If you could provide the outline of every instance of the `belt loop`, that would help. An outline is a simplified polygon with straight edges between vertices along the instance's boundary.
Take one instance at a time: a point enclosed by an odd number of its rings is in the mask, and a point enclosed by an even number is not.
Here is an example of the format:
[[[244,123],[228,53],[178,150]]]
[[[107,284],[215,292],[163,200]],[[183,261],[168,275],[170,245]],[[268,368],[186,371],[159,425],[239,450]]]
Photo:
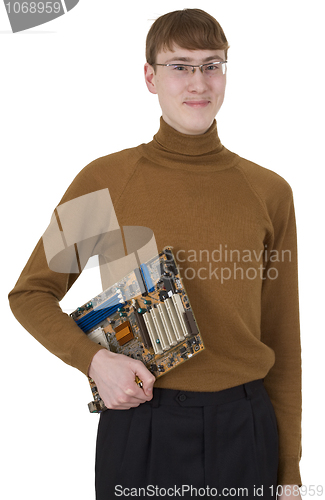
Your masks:
[[[159,388],[153,388],[153,394],[152,403],[152,407],[157,407],[159,406],[159,402],[160,390]]]
[[[249,383],[244,383],[246,384],[243,384],[245,392],[246,392],[246,397],[247,399],[251,399],[252,395],[252,391],[251,387]]]

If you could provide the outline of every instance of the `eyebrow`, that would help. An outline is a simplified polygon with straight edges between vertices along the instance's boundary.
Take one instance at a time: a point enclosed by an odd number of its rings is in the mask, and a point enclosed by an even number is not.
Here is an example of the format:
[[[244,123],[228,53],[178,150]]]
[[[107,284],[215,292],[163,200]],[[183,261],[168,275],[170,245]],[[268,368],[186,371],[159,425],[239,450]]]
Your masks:
[[[164,62],[167,63],[174,62],[178,61],[189,62],[193,61],[193,59],[188,57],[174,57]],[[217,55],[212,55],[214,56],[210,56],[204,59],[203,58],[203,62],[207,62],[213,60],[223,60],[223,58],[221,56]]]

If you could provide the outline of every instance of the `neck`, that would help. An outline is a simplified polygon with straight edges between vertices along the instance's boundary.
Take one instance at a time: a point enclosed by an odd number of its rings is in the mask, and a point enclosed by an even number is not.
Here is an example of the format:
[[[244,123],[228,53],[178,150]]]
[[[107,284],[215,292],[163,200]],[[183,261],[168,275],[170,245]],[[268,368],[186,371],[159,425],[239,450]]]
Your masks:
[[[166,123],[162,116],[160,118],[160,129],[154,137],[154,140],[164,149],[173,152],[189,155],[200,155],[209,153],[213,151],[220,150],[222,147],[217,131],[216,119],[215,118],[206,132],[202,134],[193,135],[181,133]]]
[[[216,120],[214,120],[211,125],[205,133],[197,135],[191,135],[182,133],[178,131],[165,122],[162,116],[160,118],[160,127],[150,143],[143,145],[142,154],[149,160],[156,164],[173,169],[178,169],[190,172],[191,171],[211,172],[217,170],[223,170],[234,165],[237,160],[237,156],[225,148],[218,137]]]

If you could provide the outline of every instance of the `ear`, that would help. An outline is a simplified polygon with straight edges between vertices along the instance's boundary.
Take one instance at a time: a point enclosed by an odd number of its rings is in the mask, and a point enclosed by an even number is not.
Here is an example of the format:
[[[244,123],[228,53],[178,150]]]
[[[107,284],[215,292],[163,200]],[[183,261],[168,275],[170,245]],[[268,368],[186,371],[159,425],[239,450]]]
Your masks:
[[[154,94],[157,94],[157,92],[155,84],[155,75],[153,67],[148,63],[146,62],[144,66],[144,70],[145,80],[147,87],[150,92]]]

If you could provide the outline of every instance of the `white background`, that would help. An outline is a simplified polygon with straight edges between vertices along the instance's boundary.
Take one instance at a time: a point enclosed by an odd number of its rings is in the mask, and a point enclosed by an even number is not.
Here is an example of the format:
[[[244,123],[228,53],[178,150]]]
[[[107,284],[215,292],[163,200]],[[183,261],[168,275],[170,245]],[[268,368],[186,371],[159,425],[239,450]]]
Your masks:
[[[86,377],[48,352],[23,329],[10,312],[7,298],[36,243],[48,225],[52,211],[79,170],[95,158],[149,141],[158,130],[160,113],[157,96],[149,93],[144,82],[145,36],[155,18],[172,10],[199,7],[209,12],[220,22],[230,43],[226,97],[217,119],[219,136],[224,146],[240,155],[278,173],[288,181],[294,192],[298,237],[300,306],[303,365],[303,436],[301,470],[303,485],[325,485],[323,449],[325,445],[323,428],[324,356],[324,219],[323,196],[324,166],[324,67],[323,2],[230,0],[192,2],[172,1],[111,2],[106,0],[80,0],[79,4],[67,14],[51,22],[24,32],[12,34],[4,5],[0,5],[1,100],[0,149],[2,184],[2,261],[1,286],[2,313],[1,454],[1,487],[7,491],[2,498],[44,500],[94,500],[94,456],[98,416],[89,414],[87,407],[91,394]],[[100,283],[95,271],[87,271],[64,299],[64,308],[72,310],[100,291]]]

